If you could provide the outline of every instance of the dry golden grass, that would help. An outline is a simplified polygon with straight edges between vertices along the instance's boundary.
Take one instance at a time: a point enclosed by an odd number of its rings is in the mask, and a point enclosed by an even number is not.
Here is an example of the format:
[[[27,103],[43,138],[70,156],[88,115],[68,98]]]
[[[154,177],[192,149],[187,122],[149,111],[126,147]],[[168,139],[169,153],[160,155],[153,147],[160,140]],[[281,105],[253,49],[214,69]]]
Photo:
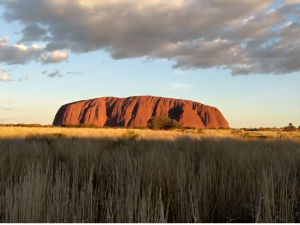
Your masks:
[[[173,140],[180,137],[189,137],[193,139],[210,138],[225,138],[250,139],[283,139],[300,140],[300,131],[283,131],[279,130],[269,131],[245,131],[238,129],[188,129],[166,130],[133,129],[115,128],[74,128],[52,127],[0,127],[0,138],[26,138],[27,136],[61,134],[67,137],[90,138],[117,138],[126,135],[130,132],[137,135],[138,139],[165,140]]]
[[[201,130],[155,131],[147,130],[68,128],[44,128],[0,127],[0,222],[300,222],[300,145],[298,132],[247,132],[239,130]]]

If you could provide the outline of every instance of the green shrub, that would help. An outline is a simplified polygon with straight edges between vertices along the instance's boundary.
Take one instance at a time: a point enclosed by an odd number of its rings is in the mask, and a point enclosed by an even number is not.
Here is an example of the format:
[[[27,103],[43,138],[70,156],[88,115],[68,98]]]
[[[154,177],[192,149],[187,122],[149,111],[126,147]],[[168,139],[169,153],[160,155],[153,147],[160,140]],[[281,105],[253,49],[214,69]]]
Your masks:
[[[167,116],[161,116],[157,117],[152,117],[148,122],[147,127],[151,129],[160,129],[165,130],[178,128],[180,127],[178,121],[171,119]]]

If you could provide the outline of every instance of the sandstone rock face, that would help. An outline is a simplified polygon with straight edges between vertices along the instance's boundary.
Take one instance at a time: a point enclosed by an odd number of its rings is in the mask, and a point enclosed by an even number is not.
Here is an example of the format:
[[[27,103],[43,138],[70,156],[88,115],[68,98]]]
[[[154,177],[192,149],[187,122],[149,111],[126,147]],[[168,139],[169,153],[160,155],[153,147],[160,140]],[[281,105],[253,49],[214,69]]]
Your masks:
[[[63,105],[58,111],[54,120],[53,125],[69,125],[92,124],[101,127],[146,127],[150,118],[165,115],[173,119],[177,120],[182,127],[205,128],[227,128],[229,127],[228,123],[222,114],[217,108],[205,105],[200,103],[187,100],[148,96],[136,96],[126,98],[104,97],[88,100],[80,101]]]

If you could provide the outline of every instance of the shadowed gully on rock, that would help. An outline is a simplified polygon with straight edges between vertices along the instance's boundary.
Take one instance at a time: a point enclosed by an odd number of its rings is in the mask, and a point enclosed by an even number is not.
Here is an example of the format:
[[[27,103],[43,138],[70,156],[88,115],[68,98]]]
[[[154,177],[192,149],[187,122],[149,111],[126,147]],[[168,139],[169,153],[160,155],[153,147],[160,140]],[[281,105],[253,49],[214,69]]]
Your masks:
[[[177,120],[182,127],[205,128],[228,128],[229,124],[222,114],[217,108],[205,105],[194,101],[150,96],[136,96],[125,98],[109,97],[103,97],[94,99],[75,102],[64,105],[58,110],[54,120],[53,125],[95,125],[101,127],[107,126],[110,127],[146,127],[150,118],[164,115],[176,120]]]

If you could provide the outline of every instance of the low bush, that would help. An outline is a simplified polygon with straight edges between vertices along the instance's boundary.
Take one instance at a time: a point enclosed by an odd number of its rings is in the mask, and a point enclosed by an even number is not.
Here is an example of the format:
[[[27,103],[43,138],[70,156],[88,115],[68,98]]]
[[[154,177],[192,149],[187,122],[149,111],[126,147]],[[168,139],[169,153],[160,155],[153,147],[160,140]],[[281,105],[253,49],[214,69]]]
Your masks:
[[[151,129],[158,129],[165,130],[178,128],[180,127],[178,121],[171,119],[167,116],[161,116],[157,117],[152,117],[148,122],[147,127]]]
[[[132,130],[128,130],[120,137],[127,139],[135,140],[135,138],[136,140],[139,136],[140,135]]]
[[[294,127],[292,123],[288,123],[290,124],[288,126],[284,127],[284,131],[295,131],[296,129],[295,125]]]

